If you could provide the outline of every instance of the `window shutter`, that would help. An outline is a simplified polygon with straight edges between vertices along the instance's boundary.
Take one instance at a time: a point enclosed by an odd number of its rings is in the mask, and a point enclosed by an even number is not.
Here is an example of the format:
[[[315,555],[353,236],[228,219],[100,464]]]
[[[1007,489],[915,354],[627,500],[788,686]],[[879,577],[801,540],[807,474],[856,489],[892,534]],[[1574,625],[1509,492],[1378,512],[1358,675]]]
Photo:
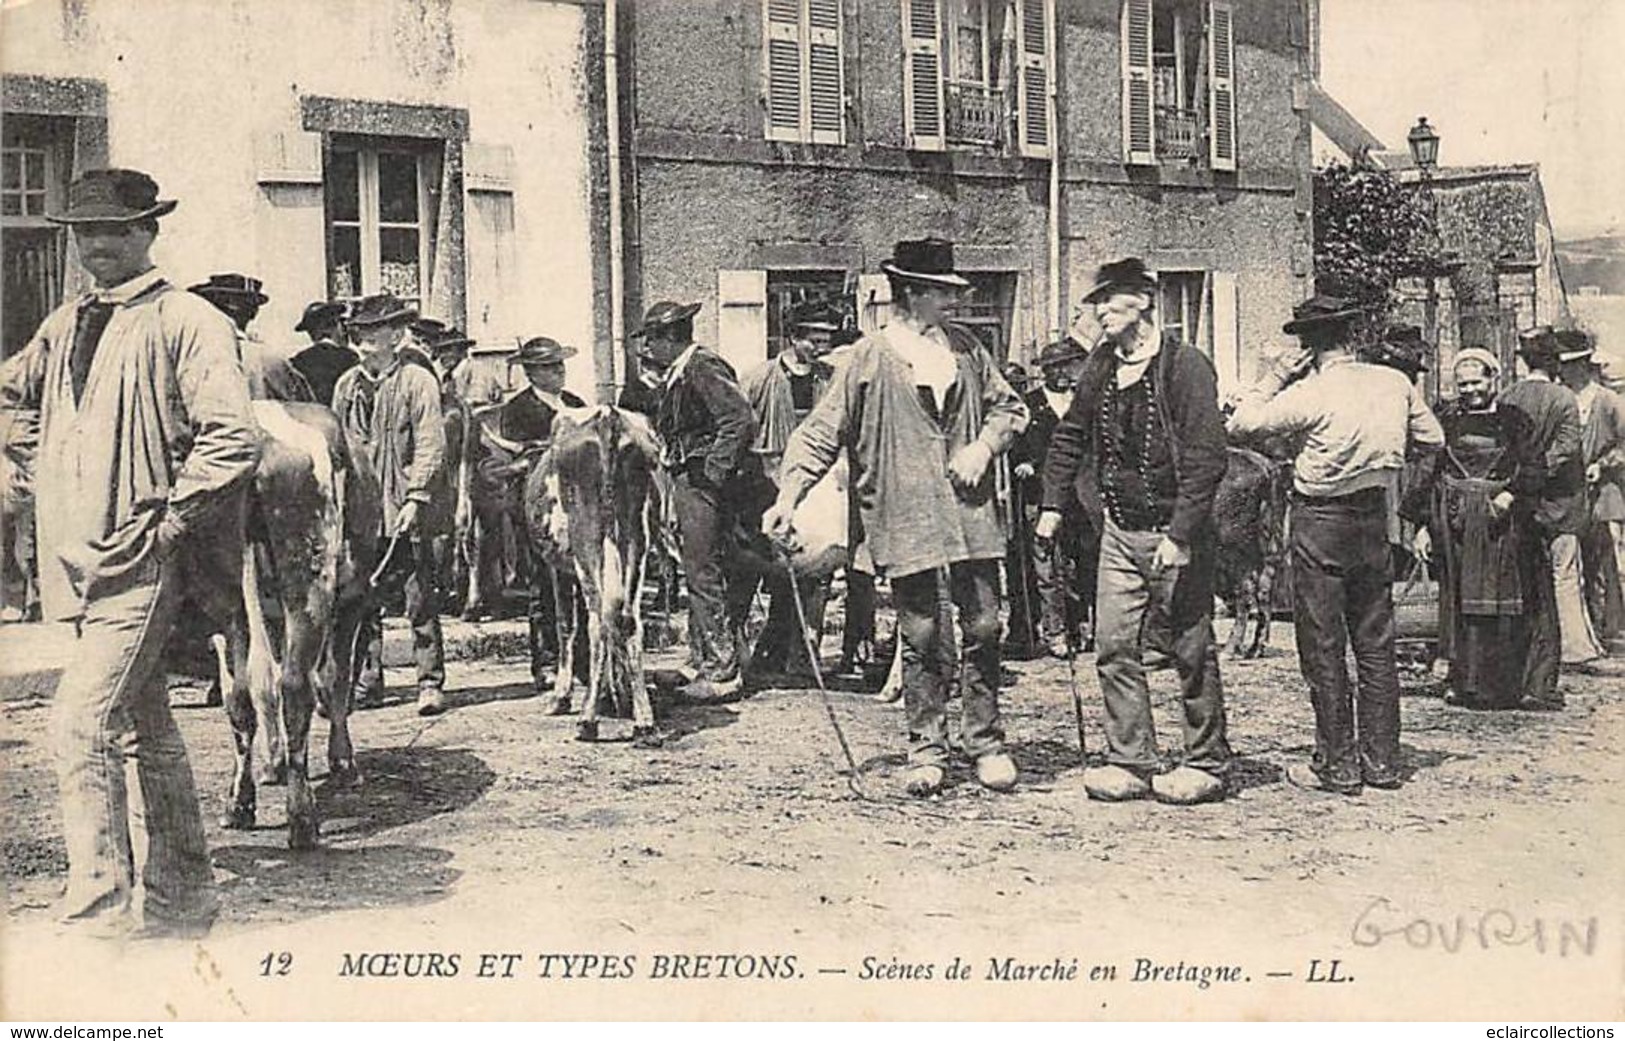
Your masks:
[[[857,281],[857,315],[859,329],[866,335],[871,335],[887,323],[891,315],[891,303],[890,280],[883,274],[859,274]]]
[[[1019,124],[1021,154],[1034,157],[1047,157],[1051,155],[1051,136],[1049,95],[1052,70],[1051,58],[1052,0],[1016,0],[1018,18],[1017,25],[1017,47],[1020,73]]]
[[[1230,4],[1221,0],[1210,0],[1208,26],[1210,127],[1209,132],[1210,163],[1214,170],[1237,170],[1237,153],[1233,23],[1233,10]]]
[[[1217,372],[1219,393],[1221,398],[1239,388],[1241,377],[1238,286],[1236,272],[1215,271],[1211,273],[1212,357]]]
[[[766,136],[769,140],[799,141],[803,139],[803,111],[805,100],[803,62],[802,0],[765,0]]]
[[[766,360],[767,322],[767,278],[765,270],[718,270],[718,352],[741,375]]]
[[[841,0],[807,0],[808,80],[810,140],[815,143],[844,144],[845,119]]]
[[[940,0],[901,0],[905,46],[904,65],[905,128],[910,149],[939,151],[944,148],[944,102],[943,98]]]
[[[1122,64],[1123,136],[1125,162],[1131,164],[1155,164],[1154,112],[1152,66],[1152,0],[1123,0],[1121,42]]]

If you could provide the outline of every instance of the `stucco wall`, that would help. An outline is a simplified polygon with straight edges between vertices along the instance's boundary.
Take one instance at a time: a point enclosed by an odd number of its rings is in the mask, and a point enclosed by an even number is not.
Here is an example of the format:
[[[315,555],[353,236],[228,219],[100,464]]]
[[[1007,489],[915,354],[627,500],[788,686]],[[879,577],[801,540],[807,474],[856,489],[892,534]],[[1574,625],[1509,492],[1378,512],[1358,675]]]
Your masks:
[[[257,184],[256,143],[271,132],[301,132],[300,97],[313,95],[460,108],[469,112],[470,144],[513,148],[514,241],[509,276],[515,290],[497,305],[470,292],[467,315],[476,333],[488,337],[544,333],[588,348],[594,336],[589,157],[595,118],[587,109],[589,67],[583,49],[585,10],[577,4],[503,0],[275,0],[104,0],[93,5],[38,0],[5,8],[0,57],[7,73],[99,78],[107,82],[110,162],[148,170],[181,206],[163,225],[156,258],[174,278],[192,281],[215,271],[241,270],[264,278],[271,299],[257,326],[272,344],[297,341],[291,329],[305,303],[327,294],[320,185]],[[592,389],[592,351],[584,349],[570,369],[571,386]]]

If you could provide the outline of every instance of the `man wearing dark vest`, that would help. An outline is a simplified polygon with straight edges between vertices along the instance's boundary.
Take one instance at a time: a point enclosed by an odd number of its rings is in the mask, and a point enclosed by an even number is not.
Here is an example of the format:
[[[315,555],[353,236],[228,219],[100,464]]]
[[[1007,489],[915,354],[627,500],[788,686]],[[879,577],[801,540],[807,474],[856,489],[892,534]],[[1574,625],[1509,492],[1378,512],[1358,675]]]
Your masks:
[[[1104,336],[1083,367],[1069,407],[1051,440],[1044,471],[1044,507],[1034,533],[1043,540],[1057,537],[1068,509],[1080,508],[1100,530],[1096,631],[1097,670],[1106,708],[1107,764],[1084,771],[1084,786],[1090,798],[1115,802],[1153,795],[1163,802],[1184,805],[1223,798],[1231,752],[1227,742],[1223,694],[1211,622],[1215,571],[1212,502],[1227,465],[1223,419],[1219,411],[1214,366],[1197,350],[1157,331],[1152,312],[1157,283],[1137,257],[1103,265],[1084,302],[1094,305]],[[1144,666],[1145,638],[1165,638],[1182,685],[1184,761],[1172,771],[1162,772]]]
[[[481,462],[482,477],[504,492],[501,503],[521,503],[529,470],[537,456],[551,446],[555,422],[560,410],[585,408],[586,402],[565,388],[565,360],[577,354],[577,350],[544,335],[526,340],[508,362],[523,371],[527,385],[511,393],[497,409],[496,429],[486,434],[486,451]],[[529,649],[534,692],[551,700],[544,711],[559,715],[570,711],[569,701],[555,696],[552,676],[560,651],[557,638],[556,585],[559,578],[545,560],[532,560],[529,577]],[[588,667],[588,655],[584,652],[586,627],[578,626],[579,645],[575,657],[578,673]],[[499,538],[487,538],[486,552],[494,554],[500,550]],[[567,581],[564,588],[573,589],[573,583]]]
[[[347,345],[347,334],[344,328],[345,305],[337,302],[317,301],[307,306],[294,331],[306,333],[311,344],[294,355],[291,362],[309,385],[317,401],[325,405],[331,405],[334,387],[339,377],[359,361],[355,351]]]
[[[642,340],[640,353],[646,365],[661,376],[655,390],[654,423],[667,451],[685,575],[690,597],[690,639],[700,676],[689,688],[691,696],[704,699],[732,696],[742,688],[743,628],[758,575],[742,560],[770,490],[764,494],[765,477],[751,447],[756,438],[757,421],[729,363],[693,341],[693,318],[701,305],[660,302],[650,308],[632,338]]]

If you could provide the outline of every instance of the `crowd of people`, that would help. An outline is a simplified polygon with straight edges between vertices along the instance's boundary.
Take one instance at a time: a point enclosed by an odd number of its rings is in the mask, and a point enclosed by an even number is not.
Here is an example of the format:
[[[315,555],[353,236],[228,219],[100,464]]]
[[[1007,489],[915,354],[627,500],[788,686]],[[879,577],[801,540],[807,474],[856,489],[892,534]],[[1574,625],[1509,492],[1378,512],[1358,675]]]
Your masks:
[[[1434,408],[1421,389],[1427,347],[1415,327],[1374,325],[1368,307],[1324,293],[1302,302],[1282,328],[1299,346],[1269,355],[1257,383],[1221,402],[1213,363],[1197,348],[1159,330],[1156,276],[1134,257],[1103,265],[1081,303],[1100,335],[1060,338],[1037,353],[1038,380],[1016,386],[955,310],[967,286],[947,240],[901,241],[880,268],[891,284],[891,319],[864,335],[829,301],[807,300],[786,316],[786,348],[744,375],[694,339],[698,303],[657,302],[630,335],[639,364],[619,403],[647,414],[660,437],[688,604],[689,698],[727,700],[763,683],[823,684],[818,648],[832,585],[827,577],[795,581],[781,563],[807,533],[797,507],[832,479],[844,489],[842,672],[874,663],[876,579],[886,581],[895,613],[911,795],[940,792],[957,755],[991,791],[1018,786],[999,698],[1007,651],[1072,657],[1090,645],[1105,711],[1105,756],[1081,778],[1091,800],[1197,804],[1225,798],[1232,757],[1213,625],[1216,541],[1213,508],[1232,443],[1260,446],[1290,465],[1289,567],[1297,651],[1315,725],[1314,756],[1286,771],[1293,784],[1345,796],[1404,784],[1392,586],[1410,555],[1432,565],[1441,582],[1438,663],[1453,703],[1472,708],[1562,708],[1561,669],[1596,669],[1625,625],[1619,578],[1625,528],[1625,404],[1599,378],[1593,341],[1579,329],[1534,329],[1522,338],[1516,382],[1493,351],[1468,346],[1453,357],[1455,398]],[[585,404],[563,386],[571,346],[537,335],[507,359],[523,379],[503,380],[466,361],[473,340],[389,294],[308,305],[297,328],[311,343],[292,356],[266,348],[252,328],[267,295],[255,277],[221,273],[185,291],[162,278],[149,257],[161,218],[177,206],[142,172],[99,169],[76,179],[61,214],[95,287],[53,312],[27,347],[0,365],[0,404],[13,418],[7,452],[27,458],[43,616],[76,624],[80,643],[55,695],[57,758],[69,862],[68,919],[128,921],[135,887],[131,819],[147,830],[142,928],[205,928],[215,909],[196,790],[163,683],[172,636],[183,616],[216,619],[240,566],[228,543],[261,451],[254,399],[327,407],[379,483],[380,600],[411,623],[418,713],[447,709],[441,616],[453,587],[476,617],[517,580],[527,588],[534,690],[553,713],[570,710],[555,689],[554,574],[524,554],[524,482],[561,413]],[[1181,747],[1165,754],[1156,737],[1146,671],[1164,663],[1178,674]],[[383,697],[380,626],[374,617],[351,689],[361,708]],[[460,584],[446,578],[467,524],[487,535]],[[144,812],[129,814],[123,761],[136,756]],[[746,624],[754,597],[766,590],[767,624],[752,642]]]

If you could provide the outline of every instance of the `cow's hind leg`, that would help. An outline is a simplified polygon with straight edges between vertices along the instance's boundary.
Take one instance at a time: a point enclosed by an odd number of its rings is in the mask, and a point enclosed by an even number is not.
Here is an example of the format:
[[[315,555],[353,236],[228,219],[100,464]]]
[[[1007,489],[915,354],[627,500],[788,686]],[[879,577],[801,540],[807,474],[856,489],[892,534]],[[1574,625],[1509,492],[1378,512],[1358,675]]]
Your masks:
[[[643,658],[643,627],[641,619],[641,591],[642,567],[640,562],[631,568],[626,598],[621,607],[622,624],[619,645],[614,651],[621,672],[617,679],[617,687],[628,690],[631,699],[633,722],[633,745],[640,748],[655,748],[663,744],[663,738],[658,729],[651,697],[644,677]]]
[[[224,707],[232,728],[235,762],[228,807],[219,822],[224,829],[245,830],[253,827],[256,820],[257,794],[252,765],[252,754],[258,719],[248,685],[247,668],[248,638],[241,618],[233,622],[224,637],[214,637],[227,645],[224,649],[217,642],[216,649],[222,668],[220,679]]]
[[[321,628],[327,623],[327,617],[309,618],[291,606],[287,613],[287,637],[281,681],[281,701],[287,744],[287,785],[288,843],[291,850],[315,849],[319,836],[319,817],[314,795],[309,783],[308,752],[315,697],[311,676],[322,648]]]
[[[358,656],[362,617],[371,606],[365,597],[355,597],[353,602],[342,604],[337,608],[328,658],[330,674],[319,688],[327,706],[330,723],[328,746],[329,784],[351,786],[360,784],[362,779],[356,761],[348,725],[348,715],[352,705],[355,669]]]
[[[576,665],[576,634],[581,623],[574,586],[563,567],[554,571],[551,584],[554,601],[554,614],[558,649],[551,714],[562,715],[570,712]],[[541,567],[546,566],[538,560],[534,566]]]
[[[1257,571],[1253,609],[1255,624],[1253,638],[1246,657],[1253,658],[1261,657],[1269,643],[1272,620],[1273,590],[1275,571],[1274,565],[1267,563]]]
[[[599,733],[598,717],[600,700],[607,677],[608,653],[607,636],[597,611],[589,610],[587,616],[589,656],[589,677],[576,739],[586,742],[597,741]],[[596,602],[597,597],[589,595],[589,599]]]

